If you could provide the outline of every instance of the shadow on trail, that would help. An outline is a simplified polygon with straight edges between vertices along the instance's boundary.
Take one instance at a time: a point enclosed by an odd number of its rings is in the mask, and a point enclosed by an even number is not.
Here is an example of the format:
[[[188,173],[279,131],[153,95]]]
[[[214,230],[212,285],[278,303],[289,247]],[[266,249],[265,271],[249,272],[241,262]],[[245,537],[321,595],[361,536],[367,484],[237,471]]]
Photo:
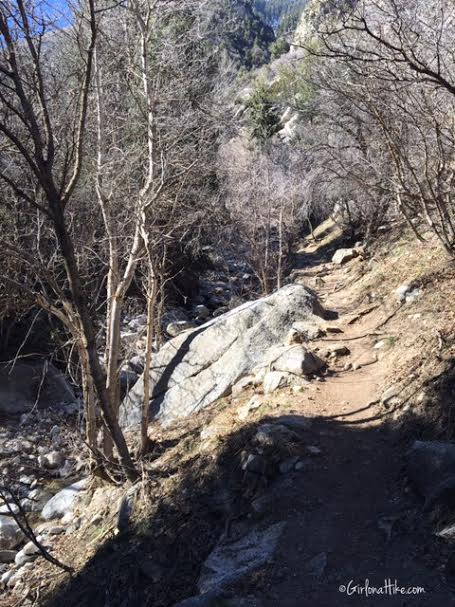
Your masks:
[[[402,457],[405,447],[393,426],[385,424],[378,428],[364,427],[326,418],[307,419],[292,415],[299,439],[291,450],[264,453],[270,461],[266,482],[254,486],[241,469],[242,450],[251,451],[258,425],[253,423],[223,438],[216,458],[203,452],[186,464],[173,463],[181,470],[162,469],[160,478],[170,480],[177,470],[181,479],[166,496],[160,495],[159,477],[151,476],[147,488],[150,508],[142,511],[141,520],[128,533],[107,539],[83,569],[38,603],[42,607],[169,607],[187,597],[198,594],[197,584],[202,565],[224,531],[228,518],[246,529],[265,528],[278,521],[286,522],[277,555],[264,570],[252,573],[224,591],[225,597],[254,595],[266,607],[339,607],[345,605],[412,605],[427,606],[454,605],[453,598],[444,578],[447,554],[442,541],[431,536],[421,516],[421,499],[405,489]],[[369,579],[371,585],[380,586],[386,578],[396,579],[401,586],[425,587],[425,594],[405,603],[402,597],[347,596],[339,593],[339,586],[352,579],[360,584]],[[301,469],[284,474],[279,471],[280,461],[291,456],[300,458]],[[325,555],[326,564],[317,576],[311,564],[318,555]],[[259,514],[250,504],[258,496],[267,505]],[[258,423],[285,423],[289,416],[263,419]],[[220,601],[212,605],[235,604]]]
[[[294,270],[306,270],[322,264],[330,262],[337,249],[351,246],[354,244],[352,238],[350,238],[345,234],[341,234],[338,238],[332,240],[325,244],[318,247],[316,251],[312,252],[306,251],[296,253],[293,266]],[[322,240],[324,235],[318,235],[317,241]]]

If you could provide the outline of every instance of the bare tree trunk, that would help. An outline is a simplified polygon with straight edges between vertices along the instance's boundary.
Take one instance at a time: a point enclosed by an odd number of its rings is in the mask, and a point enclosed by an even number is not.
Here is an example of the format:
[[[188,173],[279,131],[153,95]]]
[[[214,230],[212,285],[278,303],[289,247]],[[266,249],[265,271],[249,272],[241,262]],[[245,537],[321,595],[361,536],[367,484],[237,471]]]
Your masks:
[[[147,327],[146,346],[144,368],[144,395],[141,425],[141,452],[143,456],[149,451],[148,427],[148,421],[150,402],[151,388],[150,368],[151,368],[153,344],[156,333],[156,307],[158,291],[158,282],[152,268],[149,268],[147,291]]]
[[[94,327],[83,292],[78,268],[74,252],[74,247],[65,225],[62,208],[58,197],[50,201],[54,226],[61,253],[64,261],[74,305],[80,317],[83,339],[82,347],[86,350],[90,371],[98,398],[104,422],[108,429],[117,450],[123,471],[129,480],[133,482],[138,479],[138,474],[130,455],[126,442],[110,403],[106,386],[106,378],[99,361],[98,357]]]
[[[278,253],[277,274],[277,288],[280,289],[282,285],[282,271],[283,249],[283,209],[281,206],[279,217],[279,222],[278,226],[279,230],[279,248]]]
[[[97,425],[94,388],[87,355],[84,348],[81,344],[79,347],[79,358],[81,365],[82,386],[86,421],[86,437],[90,450],[90,458],[93,462],[93,455],[96,451],[97,447]]]

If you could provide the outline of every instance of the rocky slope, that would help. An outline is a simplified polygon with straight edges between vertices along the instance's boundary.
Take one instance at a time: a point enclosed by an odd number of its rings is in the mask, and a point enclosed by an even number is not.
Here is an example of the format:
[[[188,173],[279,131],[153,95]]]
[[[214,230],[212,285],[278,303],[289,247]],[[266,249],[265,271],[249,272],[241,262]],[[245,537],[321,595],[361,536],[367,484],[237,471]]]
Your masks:
[[[65,466],[49,467],[50,450],[66,453],[73,472],[60,483],[71,487],[39,509],[34,527],[51,554],[77,569],[76,577],[60,573],[3,521],[3,558],[16,560],[15,565],[2,565],[5,605],[31,605],[39,594],[42,607],[104,605],[108,595],[111,605],[197,606],[222,604],[249,607],[296,607],[304,601],[317,606],[363,604],[359,589],[348,597],[346,587],[384,586],[389,578],[403,588],[422,589],[417,605],[452,605],[453,563],[453,463],[455,456],[447,397],[455,315],[448,298],[455,281],[437,247],[429,245],[427,261],[422,262],[415,242],[399,229],[390,228],[386,244],[375,252],[345,247],[341,230],[330,221],[315,231],[316,241],[309,240],[299,249],[292,281],[304,291],[315,288],[325,308],[338,311],[339,319],[310,318],[309,331],[296,331],[292,314],[287,320],[290,340],[310,350],[325,363],[326,370],[310,378],[294,372],[271,390],[251,380],[232,386],[232,394],[165,428],[157,422],[149,427],[154,450],[144,464],[144,480],[132,490],[92,481],[73,485],[84,478],[69,450],[71,436],[38,423],[44,412],[35,413],[35,435],[26,446],[24,434],[32,436],[30,426],[10,426],[3,449],[10,449],[11,470],[18,455],[29,477],[20,481],[56,492],[50,478]],[[34,460],[36,445],[41,442],[47,459]],[[368,604],[383,605],[384,596],[369,596]],[[55,426],[71,428],[67,420],[52,418]]]

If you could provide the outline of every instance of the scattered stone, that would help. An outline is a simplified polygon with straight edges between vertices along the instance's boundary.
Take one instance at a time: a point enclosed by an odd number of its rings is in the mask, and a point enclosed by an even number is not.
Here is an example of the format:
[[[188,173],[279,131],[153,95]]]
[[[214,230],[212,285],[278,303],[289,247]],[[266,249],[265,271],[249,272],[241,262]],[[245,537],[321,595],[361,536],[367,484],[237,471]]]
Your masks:
[[[315,446],[307,446],[306,448],[307,452],[311,454],[311,455],[318,456],[322,454],[322,450],[319,447]]]
[[[34,542],[30,541],[26,543],[22,549],[23,553],[28,556],[38,554],[41,552]],[[37,540],[39,544],[42,540],[42,536],[37,536]]]
[[[19,526],[13,518],[5,515],[0,515],[0,549],[4,549],[8,550],[13,549],[21,542],[24,536]]]
[[[211,314],[209,309],[205,306],[205,305],[201,304],[195,307],[194,312],[195,310],[195,315],[201,320],[209,318]]]
[[[412,303],[418,299],[422,293],[417,282],[412,282],[403,284],[395,290],[395,294],[399,302],[408,304]]]
[[[3,574],[0,579],[0,584],[4,586],[7,586],[10,580],[13,576],[15,573],[15,572],[12,568],[4,573]]]
[[[66,527],[62,526],[52,526],[47,529],[47,533],[50,535],[58,535],[62,534],[66,531]]]
[[[342,265],[356,258],[359,254],[357,250],[353,248],[349,248],[347,249],[340,249],[336,251],[332,258],[332,262],[339,265]]]
[[[273,370],[284,373],[290,373],[298,376],[305,375],[311,375],[321,370],[326,364],[317,356],[309,350],[301,346],[298,345],[286,348],[273,362],[272,365]]]
[[[26,563],[34,561],[39,556],[35,553],[31,554],[27,554],[22,550],[16,553],[14,561],[16,565],[16,566],[20,567]]]
[[[45,468],[53,470],[58,468],[62,465],[64,461],[64,457],[62,453],[58,451],[52,451],[44,455],[38,456],[38,462],[39,466]]]
[[[14,503],[5,503],[0,506],[0,515],[4,514],[8,514],[12,513],[17,514],[20,510],[18,506]]]
[[[240,396],[246,389],[254,384],[255,376],[249,375],[244,377],[234,384],[232,388],[232,395],[234,398]]]
[[[54,495],[45,505],[42,511],[42,517],[46,520],[51,520],[56,518],[60,518],[68,514],[72,514],[75,504],[76,499],[81,491],[82,491],[88,486],[89,478],[83,479],[73,484]]]
[[[260,397],[254,395],[246,404],[239,408],[237,415],[240,420],[246,420],[249,414],[253,411],[259,408],[264,404]]]
[[[280,522],[264,530],[254,529],[237,541],[226,543],[220,542],[215,548],[204,563],[198,585],[200,592],[207,592],[221,589],[230,584],[239,580],[249,573],[258,569],[267,563],[274,555],[285,526],[285,522]]]
[[[144,328],[147,324],[147,316],[146,314],[142,314],[132,319],[128,324],[128,326],[131,330],[136,331]]]
[[[0,563],[4,564],[5,563],[9,563],[14,562],[15,557],[16,553],[14,550],[0,550]]]
[[[250,453],[243,451],[241,454],[241,466],[242,470],[256,474],[261,475],[265,475],[267,471],[267,462],[266,458],[261,455]]]
[[[348,347],[342,344],[334,344],[328,348],[326,352],[326,356],[331,358],[335,358],[348,355],[351,353]]]
[[[287,474],[291,472],[291,471],[295,469],[295,466],[299,460],[298,456],[288,458],[280,463],[279,468],[281,474]]]
[[[287,373],[276,371],[271,371],[266,373],[263,381],[263,385],[264,393],[268,394],[272,393],[281,388],[288,386],[290,381],[290,375]]]
[[[40,512],[46,503],[53,496],[48,491],[40,487],[36,487],[28,492],[27,496],[28,497],[21,501],[22,507],[28,512]]]
[[[185,332],[196,328],[197,326],[195,323],[187,320],[180,320],[182,321],[177,321],[170,323],[166,326],[166,333],[172,337],[175,337]]]
[[[300,441],[299,435],[285,425],[281,424],[261,424],[253,438],[253,442],[264,448],[281,449],[289,444],[295,443]]]

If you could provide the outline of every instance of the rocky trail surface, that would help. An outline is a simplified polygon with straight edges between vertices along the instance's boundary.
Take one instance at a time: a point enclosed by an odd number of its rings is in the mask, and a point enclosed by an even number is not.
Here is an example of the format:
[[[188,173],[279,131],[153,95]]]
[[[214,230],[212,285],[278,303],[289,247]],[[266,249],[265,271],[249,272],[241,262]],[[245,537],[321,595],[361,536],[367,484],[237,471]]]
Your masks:
[[[386,316],[384,310],[374,309],[359,317],[358,306],[350,305],[346,285],[351,282],[343,266],[332,267],[327,274],[324,256],[317,245],[307,245],[300,251],[300,265],[307,269],[295,271],[301,282],[316,281],[318,293],[327,309],[338,311],[339,319],[332,323],[334,334],[316,343],[322,352],[336,343],[350,353],[334,360],[334,373],[321,382],[311,396],[302,396],[298,405],[294,402],[293,413],[313,420],[310,436],[319,452],[304,471],[296,472],[280,493],[279,518],[287,522],[280,550],[275,560],[277,564],[264,605],[268,607],[322,607],[358,605],[425,606],[455,605],[455,598],[451,591],[451,566],[446,544],[431,537],[422,519],[422,502],[409,487],[403,464],[404,445],[390,421],[391,406],[384,397],[385,380],[394,376],[386,357],[378,357],[374,347],[380,340],[379,326]],[[314,266],[308,270],[308,256]]]

